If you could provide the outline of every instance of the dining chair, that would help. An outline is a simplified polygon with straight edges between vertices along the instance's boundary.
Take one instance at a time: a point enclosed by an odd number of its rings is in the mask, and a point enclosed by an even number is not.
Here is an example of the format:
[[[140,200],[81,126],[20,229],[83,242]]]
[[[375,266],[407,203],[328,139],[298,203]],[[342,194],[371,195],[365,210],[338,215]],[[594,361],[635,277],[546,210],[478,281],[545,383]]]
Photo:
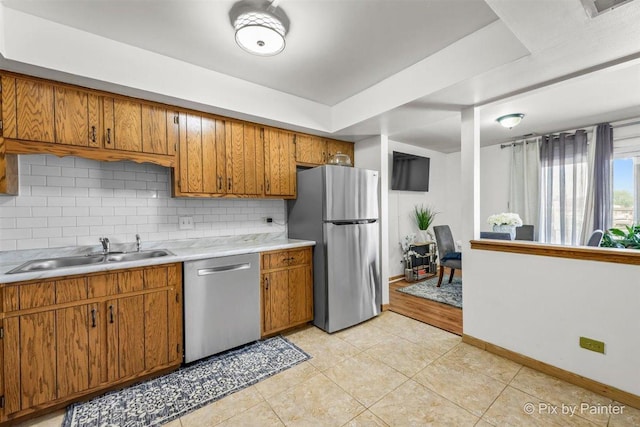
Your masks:
[[[480,238],[486,239],[507,240],[511,240],[511,235],[510,233],[502,232],[494,232],[488,231],[490,232],[480,232]]]
[[[603,230],[597,229],[593,231],[587,242],[586,246],[599,247],[602,240],[604,234]]]
[[[523,226],[516,227],[516,231],[515,240],[520,240],[533,241],[534,239],[534,225],[521,225]]]
[[[456,269],[461,269],[461,253],[456,251],[455,243],[449,225],[433,226],[439,257],[439,262],[440,266],[439,271],[439,277],[437,287],[441,286],[444,273],[444,268],[447,267],[451,269],[448,283],[451,283]]]

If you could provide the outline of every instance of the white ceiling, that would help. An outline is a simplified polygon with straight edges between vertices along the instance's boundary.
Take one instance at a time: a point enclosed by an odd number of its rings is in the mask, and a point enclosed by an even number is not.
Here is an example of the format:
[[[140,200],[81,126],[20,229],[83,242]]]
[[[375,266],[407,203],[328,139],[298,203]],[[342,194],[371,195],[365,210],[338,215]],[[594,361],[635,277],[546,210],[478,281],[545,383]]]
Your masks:
[[[171,71],[181,79],[196,81],[202,68],[240,79],[231,81],[241,89],[234,98],[227,85],[213,83],[201,93],[193,93],[178,86],[164,89],[144,81],[168,77],[170,72],[159,68],[155,76],[136,76],[135,60],[127,50],[132,65],[126,78],[92,70],[91,55],[63,42],[55,46],[57,56],[64,55],[69,61],[46,58],[47,52],[28,52],[36,41],[25,40],[26,29],[11,27],[7,21],[0,41],[5,67],[17,69],[22,64],[33,65],[44,76],[53,71],[163,95],[180,104],[223,109],[228,114],[289,128],[357,140],[373,134],[384,133],[394,140],[445,152],[460,150],[460,109],[480,105],[482,145],[503,142],[518,135],[570,129],[594,123],[640,117],[640,1],[634,1],[592,19],[586,14],[580,0],[347,0],[280,0],[279,5],[292,20],[284,53],[268,58],[251,56],[235,45],[228,12],[234,1],[150,1],[120,0],[48,1],[4,0],[4,7],[47,20],[29,22],[32,30],[41,25],[40,37],[54,37],[65,28],[83,30],[72,34],[76,39],[90,32],[104,39],[90,39],[96,47],[105,39],[117,41],[112,48],[124,51],[126,44],[201,68],[176,67]],[[515,112],[527,114],[521,125],[509,131],[495,124],[495,116]],[[273,99],[257,108],[251,101],[251,93]],[[45,25],[48,20],[66,27]],[[104,51],[105,58],[115,53]]]

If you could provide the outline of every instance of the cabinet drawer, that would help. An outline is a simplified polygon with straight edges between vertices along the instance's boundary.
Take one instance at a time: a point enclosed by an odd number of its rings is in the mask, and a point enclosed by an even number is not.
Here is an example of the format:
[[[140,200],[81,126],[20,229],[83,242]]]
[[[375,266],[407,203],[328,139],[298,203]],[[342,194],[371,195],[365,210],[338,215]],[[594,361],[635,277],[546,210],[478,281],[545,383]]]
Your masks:
[[[55,304],[55,282],[51,281],[46,282],[36,283],[21,286],[19,289],[19,306],[20,310],[49,306]]]
[[[295,250],[278,252],[265,254],[263,259],[264,261],[263,269],[270,269],[301,265],[308,264],[310,260],[310,249],[301,249],[299,250]]]

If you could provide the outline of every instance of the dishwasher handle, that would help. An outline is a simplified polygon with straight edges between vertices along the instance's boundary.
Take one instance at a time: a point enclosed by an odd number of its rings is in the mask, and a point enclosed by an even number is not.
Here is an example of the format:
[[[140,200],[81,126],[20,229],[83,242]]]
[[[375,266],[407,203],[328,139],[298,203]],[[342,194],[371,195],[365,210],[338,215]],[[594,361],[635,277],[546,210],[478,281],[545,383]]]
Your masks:
[[[202,276],[214,274],[219,273],[235,271],[249,269],[251,268],[251,263],[244,263],[240,264],[228,265],[216,267],[200,269],[199,268],[197,272],[198,276]]]

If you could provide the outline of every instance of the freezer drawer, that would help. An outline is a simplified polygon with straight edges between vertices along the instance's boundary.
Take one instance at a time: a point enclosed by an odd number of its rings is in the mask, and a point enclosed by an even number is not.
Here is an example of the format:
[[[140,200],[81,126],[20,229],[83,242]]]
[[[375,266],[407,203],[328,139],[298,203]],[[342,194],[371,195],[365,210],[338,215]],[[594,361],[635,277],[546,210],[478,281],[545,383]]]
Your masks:
[[[381,292],[379,267],[379,223],[373,222],[356,224],[342,223],[325,223],[326,271],[326,306],[320,312],[324,313],[324,326],[317,325],[328,331],[332,332],[352,326],[379,314],[381,301]]]
[[[186,363],[260,339],[259,253],[242,255],[194,261],[184,263],[184,285],[185,359]]]

